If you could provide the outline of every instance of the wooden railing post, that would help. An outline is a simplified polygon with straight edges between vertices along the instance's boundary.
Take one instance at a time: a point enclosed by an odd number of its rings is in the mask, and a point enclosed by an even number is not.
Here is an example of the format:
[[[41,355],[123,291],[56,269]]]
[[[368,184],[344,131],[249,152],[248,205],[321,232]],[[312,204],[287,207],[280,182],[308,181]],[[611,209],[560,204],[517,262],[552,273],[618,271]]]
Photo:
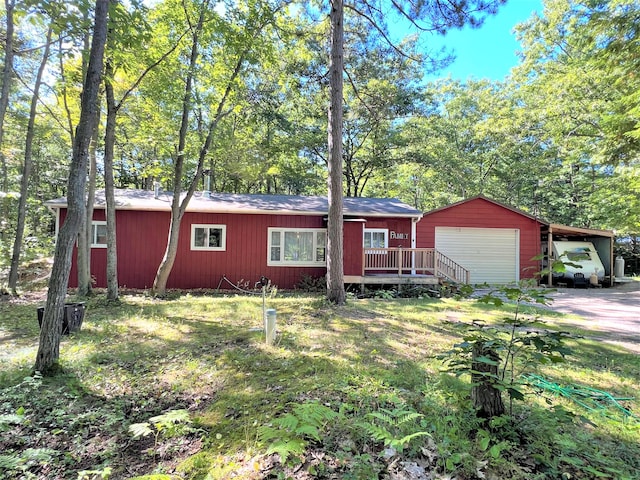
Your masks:
[[[398,276],[401,276],[402,274],[403,260],[402,251],[402,247],[400,246],[399,245],[397,249],[397,253],[398,259],[397,257],[398,271]]]
[[[438,273],[439,257],[439,253],[438,251],[434,249],[434,272],[433,274],[435,278],[439,277]]]

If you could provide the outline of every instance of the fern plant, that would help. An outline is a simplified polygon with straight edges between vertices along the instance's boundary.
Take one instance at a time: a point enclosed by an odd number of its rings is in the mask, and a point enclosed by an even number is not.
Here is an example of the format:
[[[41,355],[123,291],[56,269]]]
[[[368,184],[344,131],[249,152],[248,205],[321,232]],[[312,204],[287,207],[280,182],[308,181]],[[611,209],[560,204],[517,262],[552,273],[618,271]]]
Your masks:
[[[263,426],[258,429],[258,438],[261,443],[268,444],[267,454],[278,453],[282,463],[286,464],[291,456],[300,456],[305,450],[310,440],[321,442],[321,432],[328,422],[336,418],[339,414],[326,406],[313,402],[293,405],[291,412],[275,419],[268,425]]]
[[[185,433],[189,430],[188,424],[192,422],[188,411],[183,409],[171,410],[161,415],[150,418],[148,422],[133,424],[129,426],[129,432],[136,438],[144,437],[153,434],[154,436],[154,445],[153,452],[155,453],[161,435],[168,437]]]
[[[14,477],[19,478],[29,478],[28,470],[32,467],[38,465],[43,465],[51,462],[53,458],[59,455],[59,451],[47,448],[29,448],[20,452],[3,452],[0,456],[0,478],[6,478],[5,474],[10,478]]]
[[[425,416],[406,407],[402,408],[396,408],[392,410],[381,408],[377,411],[369,413],[365,416],[371,421],[364,421],[359,423],[376,442],[383,442],[385,446],[393,448],[397,451],[402,451],[413,440],[418,437],[431,436],[427,431],[422,430],[423,426],[420,420]]]

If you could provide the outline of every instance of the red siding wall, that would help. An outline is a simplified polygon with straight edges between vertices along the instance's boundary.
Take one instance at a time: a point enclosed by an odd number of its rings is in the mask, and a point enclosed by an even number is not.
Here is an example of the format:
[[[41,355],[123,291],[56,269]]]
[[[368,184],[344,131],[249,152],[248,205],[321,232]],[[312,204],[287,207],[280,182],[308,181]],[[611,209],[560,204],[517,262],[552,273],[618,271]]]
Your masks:
[[[439,210],[424,216],[417,226],[417,248],[435,248],[435,227],[442,227],[510,228],[520,230],[520,279],[533,278],[535,273],[541,269],[541,262],[531,259],[541,253],[541,245],[540,222],[482,198],[477,198],[461,204]]]
[[[344,227],[343,238],[344,238],[343,247],[344,255],[343,253],[344,275],[361,275],[363,266],[363,230],[366,224],[365,222],[357,221],[348,221],[343,223]]]
[[[233,282],[248,281],[251,288],[263,274],[280,288],[290,289],[295,287],[304,276],[321,277],[326,273],[325,267],[279,267],[267,266],[268,227],[305,228],[326,228],[323,216],[193,213],[187,212],[183,219],[177,257],[167,284],[167,288],[188,289],[216,289],[223,275]],[[158,266],[165,252],[170,216],[169,212],[117,210],[116,215],[119,284],[123,287],[141,289],[151,288]],[[386,228],[397,232],[410,233],[411,219],[378,220],[371,219],[366,222],[345,222],[344,237],[344,257],[345,275],[359,275],[362,269],[362,233],[363,225],[369,228]],[[226,251],[191,251],[190,246],[191,224],[226,224]],[[106,248],[92,248],[91,269],[98,288],[106,287]],[[77,287],[77,268],[74,254],[69,286]],[[94,210],[94,220],[105,220],[105,210]],[[410,246],[410,240],[390,241],[390,246]],[[63,209],[60,216],[62,221],[66,213]],[[220,288],[230,287],[224,283]]]

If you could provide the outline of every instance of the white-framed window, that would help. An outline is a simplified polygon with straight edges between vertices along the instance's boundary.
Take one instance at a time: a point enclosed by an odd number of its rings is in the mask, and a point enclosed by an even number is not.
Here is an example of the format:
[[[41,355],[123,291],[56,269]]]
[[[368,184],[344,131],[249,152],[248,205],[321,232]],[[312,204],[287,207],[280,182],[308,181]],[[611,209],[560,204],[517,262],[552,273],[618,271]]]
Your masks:
[[[106,221],[92,221],[91,230],[91,248],[107,248],[107,228]]]
[[[387,229],[364,229],[363,240],[363,245],[365,249],[374,248],[388,248],[388,239],[389,237]]]
[[[326,229],[302,229],[268,228],[268,242],[267,265],[272,266],[322,266],[326,265],[326,244],[327,238]]]
[[[226,225],[200,224],[192,224],[191,229],[191,250],[216,251],[226,251]]]

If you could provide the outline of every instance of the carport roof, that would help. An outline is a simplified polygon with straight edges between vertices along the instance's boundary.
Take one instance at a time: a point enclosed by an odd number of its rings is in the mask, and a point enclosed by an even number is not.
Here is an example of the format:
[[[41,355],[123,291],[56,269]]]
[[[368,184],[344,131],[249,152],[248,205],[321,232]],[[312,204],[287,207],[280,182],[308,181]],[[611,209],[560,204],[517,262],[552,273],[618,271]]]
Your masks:
[[[609,230],[591,229],[587,228],[575,227],[558,224],[546,224],[548,228],[548,232],[552,234],[567,235],[575,235],[598,236],[613,238],[615,235],[613,231]]]

